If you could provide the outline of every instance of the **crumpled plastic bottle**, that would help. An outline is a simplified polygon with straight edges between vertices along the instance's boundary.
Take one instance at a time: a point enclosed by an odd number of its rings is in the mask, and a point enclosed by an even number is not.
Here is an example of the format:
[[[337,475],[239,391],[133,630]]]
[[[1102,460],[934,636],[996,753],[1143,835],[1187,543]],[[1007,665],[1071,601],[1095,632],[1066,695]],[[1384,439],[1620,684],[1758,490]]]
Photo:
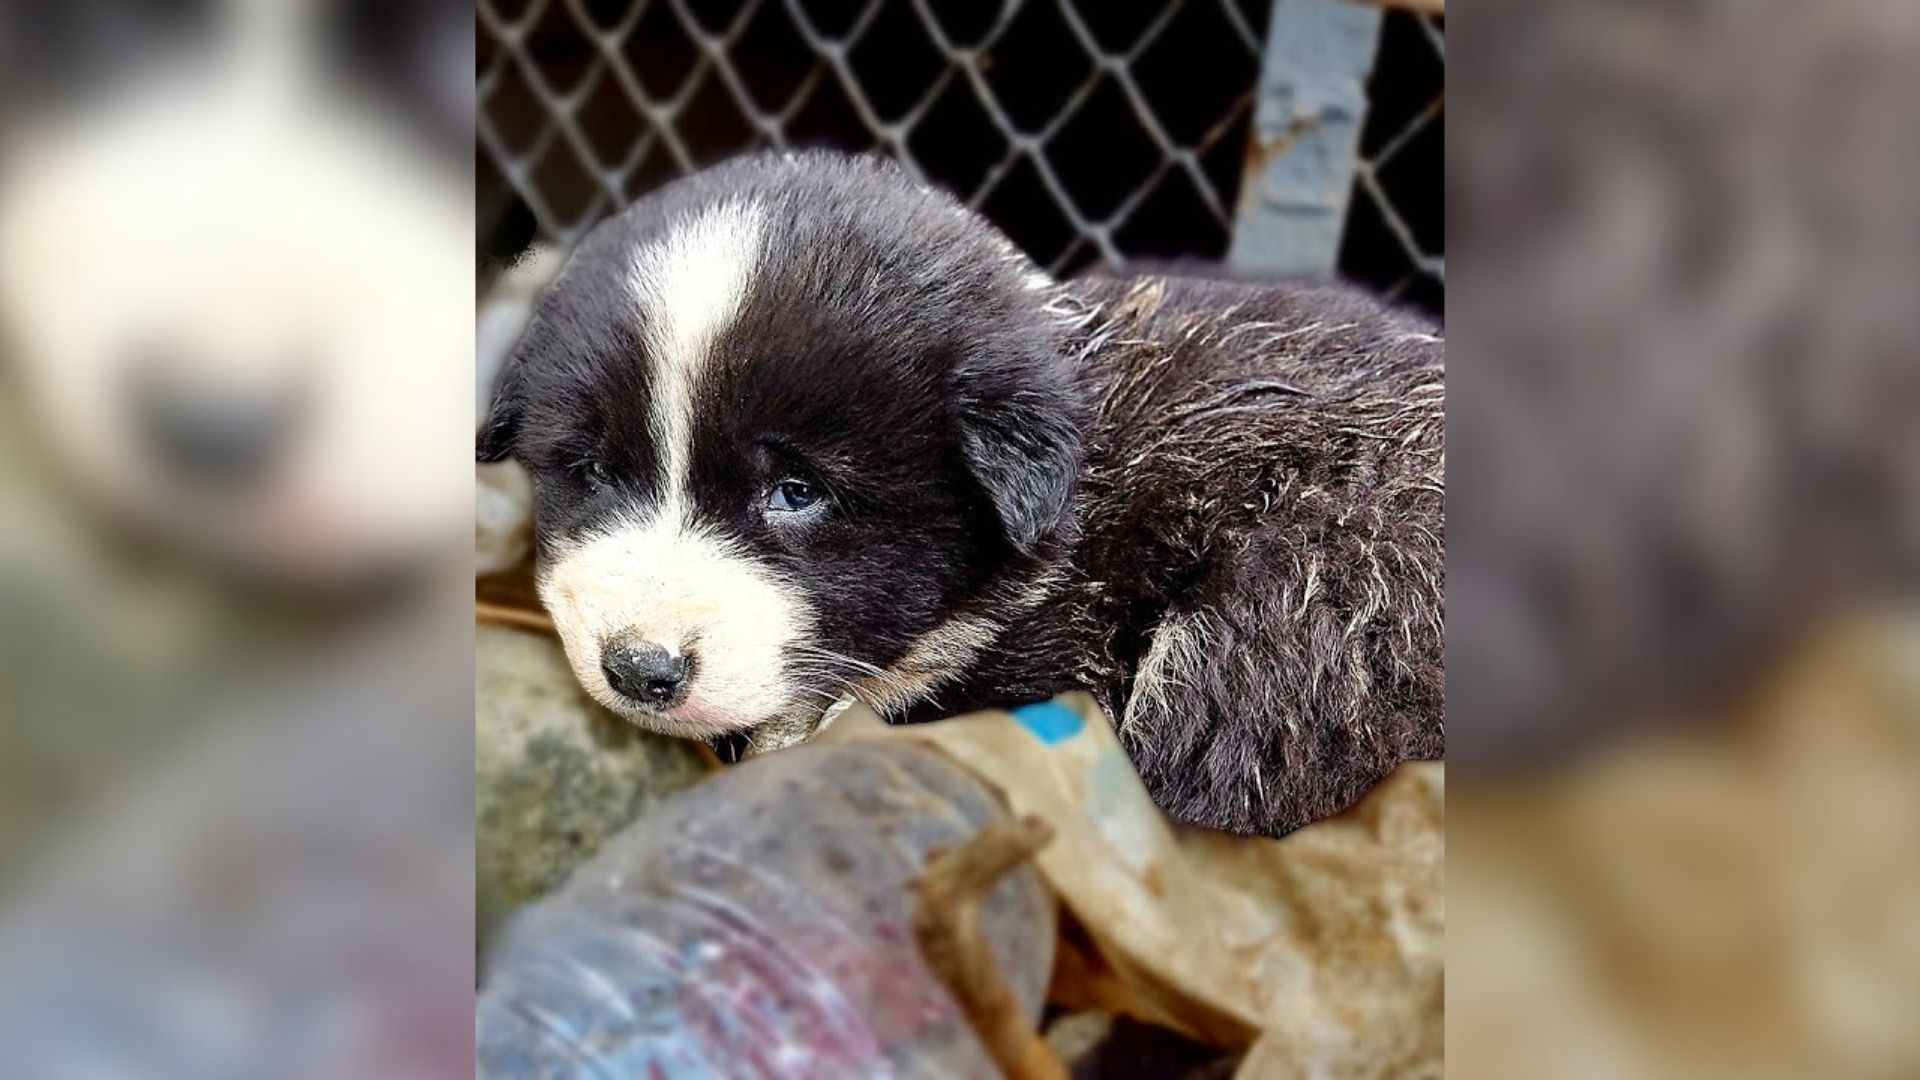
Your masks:
[[[672,797],[608,844],[559,891],[524,910],[506,927],[488,959],[476,1019],[478,1076],[575,1078],[735,1076],[798,1077],[993,1077],[997,1072],[950,997],[921,960],[911,925],[913,882],[933,855],[963,843],[1006,810],[979,780],[935,751],[914,745],[813,744],[752,760]],[[1055,910],[1048,890],[1029,866],[1000,881],[984,905],[981,926],[1024,1010],[1037,1019],[1054,952]]]

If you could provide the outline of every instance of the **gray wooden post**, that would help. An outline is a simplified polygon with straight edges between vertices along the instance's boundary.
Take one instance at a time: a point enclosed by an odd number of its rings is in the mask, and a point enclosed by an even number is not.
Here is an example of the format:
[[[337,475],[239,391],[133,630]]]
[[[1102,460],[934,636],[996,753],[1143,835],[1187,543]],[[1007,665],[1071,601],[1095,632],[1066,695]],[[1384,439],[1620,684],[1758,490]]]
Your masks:
[[[1353,186],[1360,133],[1367,113],[1366,84],[1377,50],[1382,14],[1376,5],[1348,0],[1275,0],[1267,36],[1253,127],[1236,211],[1228,261],[1233,271],[1268,276],[1331,277],[1334,272]]]

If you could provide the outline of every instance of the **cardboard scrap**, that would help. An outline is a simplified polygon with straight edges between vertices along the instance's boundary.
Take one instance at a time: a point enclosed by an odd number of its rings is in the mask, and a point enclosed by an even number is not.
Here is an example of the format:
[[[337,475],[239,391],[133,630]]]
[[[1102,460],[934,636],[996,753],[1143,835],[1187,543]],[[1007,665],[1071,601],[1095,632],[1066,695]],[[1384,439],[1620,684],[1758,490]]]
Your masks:
[[[1104,715],[1087,695],[1074,694],[1012,711],[986,711],[926,725],[888,727],[862,706],[849,711],[824,739],[910,739],[935,747],[998,787],[1013,813],[1037,815],[1057,832],[1036,863],[1070,914],[1051,997],[1063,1004],[1122,1010],[1228,1050],[1246,1050],[1239,1077],[1438,1077],[1443,1060],[1444,970],[1444,765],[1434,762],[1405,764],[1350,811],[1279,839],[1251,838],[1173,826],[1156,809]]]

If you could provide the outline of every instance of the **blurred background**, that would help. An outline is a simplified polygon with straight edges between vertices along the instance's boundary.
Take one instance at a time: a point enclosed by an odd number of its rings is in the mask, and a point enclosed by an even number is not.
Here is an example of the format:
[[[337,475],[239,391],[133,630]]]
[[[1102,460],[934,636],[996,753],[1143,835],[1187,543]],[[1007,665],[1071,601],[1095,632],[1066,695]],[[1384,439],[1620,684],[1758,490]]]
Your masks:
[[[1879,1],[1602,4],[1486,0],[1454,20],[1447,188],[1455,273],[1449,298],[1448,835],[1448,1066],[1466,1076],[1913,1076],[1920,1071],[1920,641],[1913,589],[1920,546],[1920,311],[1919,176],[1920,7]]]
[[[473,34],[470,4],[432,0],[12,0],[0,6],[0,1077],[447,1076],[470,1070],[472,830],[470,452]]]

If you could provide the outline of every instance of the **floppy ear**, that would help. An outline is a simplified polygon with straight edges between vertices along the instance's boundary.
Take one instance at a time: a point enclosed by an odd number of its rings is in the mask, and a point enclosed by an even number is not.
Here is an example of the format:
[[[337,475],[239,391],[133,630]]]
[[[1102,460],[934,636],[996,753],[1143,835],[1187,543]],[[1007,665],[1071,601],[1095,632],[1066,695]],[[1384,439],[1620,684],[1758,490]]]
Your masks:
[[[496,384],[487,416],[480,426],[476,442],[476,460],[482,463],[500,462],[512,456],[517,439],[524,406],[518,358],[509,361]]]
[[[1078,400],[1063,376],[1056,372],[1030,370],[975,372],[962,378],[960,417],[962,451],[974,477],[989,500],[1001,524],[1004,537],[1017,552],[1030,556],[1042,540],[1069,523],[1071,502],[1081,463]]]

